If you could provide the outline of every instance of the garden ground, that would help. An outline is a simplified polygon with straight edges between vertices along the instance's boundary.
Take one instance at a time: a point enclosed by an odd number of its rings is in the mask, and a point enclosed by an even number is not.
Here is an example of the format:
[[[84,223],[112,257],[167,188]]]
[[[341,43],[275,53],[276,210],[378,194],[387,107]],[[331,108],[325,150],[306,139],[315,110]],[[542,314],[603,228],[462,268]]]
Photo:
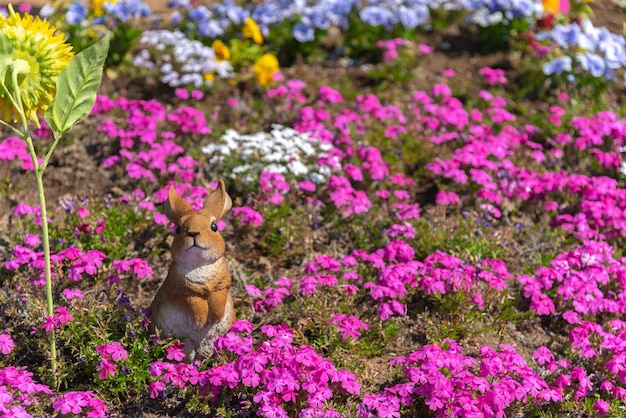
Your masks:
[[[252,322],[256,326],[286,323],[297,332],[294,338],[300,343],[312,345],[323,355],[332,354],[334,361],[344,367],[358,369],[363,393],[373,393],[395,382],[393,359],[406,356],[441,336],[454,337],[468,355],[476,355],[483,345],[495,347],[502,343],[517,346],[517,352],[530,360],[538,346],[545,345],[556,351],[567,345],[568,335],[559,335],[546,317],[520,314],[528,311],[528,301],[510,295],[521,293],[519,283],[501,303],[516,312],[514,321],[488,310],[459,328],[467,311],[443,304],[468,303],[459,299],[438,303],[415,296],[406,301],[408,312],[420,312],[419,316],[398,318],[392,327],[376,324],[370,328],[385,341],[381,346],[345,345],[338,349],[315,334],[326,327],[325,323],[312,323],[321,316],[313,311],[321,306],[341,306],[341,301],[325,301],[306,306],[294,304],[287,308],[255,313],[245,286],[282,277],[293,279],[302,276],[304,265],[318,254],[345,254],[355,247],[358,240],[348,224],[342,231],[334,231],[322,225],[318,229],[289,237],[276,249],[267,244],[267,237],[239,230],[236,242],[227,239],[229,263],[234,279],[233,291],[240,318]],[[484,67],[501,68],[507,71],[511,92],[523,75],[518,69],[519,59],[512,51],[483,54],[460,27],[452,26],[440,32],[424,35],[418,42],[435,47],[434,52],[420,61],[418,66],[404,70],[408,76],[394,83],[383,83],[370,66],[352,65],[346,60],[317,63],[298,62],[281,69],[286,79],[300,79],[306,83],[306,92],[311,95],[323,85],[340,86],[346,99],[373,92],[382,102],[402,106],[410,99],[406,92],[427,91],[439,83],[447,83],[468,102],[483,89],[479,69]],[[478,263],[484,255],[497,254],[506,264],[510,273],[515,277],[533,271],[542,263],[541,254],[554,254],[567,237],[546,233],[552,220],[547,214],[538,215],[536,209],[514,210],[476,240],[489,242],[485,252],[477,251],[472,238],[480,227],[478,218],[463,213],[466,208],[446,209],[434,203],[442,184],[418,161],[396,163],[407,169],[403,174],[418,181],[407,187],[413,201],[420,204],[422,219],[433,219],[431,227],[424,226],[425,239],[433,243],[421,243],[424,249],[447,245],[468,263]],[[103,119],[88,118],[56,152],[44,177],[48,201],[55,208],[60,201],[102,201],[107,194],[114,198],[131,194],[138,181],[102,165],[106,160],[120,151],[119,139],[106,136],[98,128]],[[215,116],[215,124],[232,127],[243,134],[267,130],[275,123],[289,123],[290,117],[266,109],[273,103],[265,98],[265,92],[251,79],[219,85],[193,106]],[[121,286],[131,305],[138,311],[148,306],[166,273],[170,261],[166,249],[172,237],[164,238],[164,226],[145,226],[145,231],[134,231],[124,251],[125,258],[144,258],[154,270],[153,281],[122,282]],[[110,70],[101,87],[102,95],[144,100],[155,99],[171,110],[182,104],[171,89],[160,86],[155,79],[130,78]],[[0,196],[0,226],[17,229],[18,222],[11,214],[20,201],[33,206],[37,203],[32,179],[28,176],[15,176],[15,167],[3,163],[0,167],[0,178],[4,179]],[[164,400],[137,397],[108,407],[115,413],[126,416],[160,417],[188,415],[183,402],[185,395]],[[598,1],[592,4],[595,26],[607,26],[612,32],[621,33],[626,16],[624,9],[610,1]],[[20,347],[18,365],[32,365],[32,354],[18,335],[27,333],[20,321],[29,314],[13,313],[4,319],[4,325]],[[549,112],[543,101],[527,98],[511,106],[529,118]],[[608,95],[607,104],[617,110],[626,103],[625,89],[617,83]],[[0,260],[11,260],[13,249],[8,234],[0,232]],[[246,205],[248,196],[235,194],[240,189],[234,180],[226,180],[236,207]],[[0,291],[0,301],[20,298],[18,289],[2,287]],[[236,399],[230,399],[233,416],[247,416],[251,410],[237,408]],[[439,148],[424,146],[424,160],[432,159],[440,153]],[[82,291],[86,294],[105,292],[106,285],[101,282]],[[459,235],[464,227],[469,232],[457,242],[451,243],[446,238]],[[241,105],[234,111],[225,103],[235,96]],[[443,74],[449,68],[457,72],[453,79]],[[362,234],[367,234],[367,225],[354,226]],[[198,155],[199,164],[206,165],[209,157]],[[373,307],[357,306],[355,311],[368,312]],[[520,232],[519,224],[535,225]],[[293,212],[309,209],[293,206]],[[208,177],[203,185],[216,180]],[[465,252],[464,243],[473,248]]]

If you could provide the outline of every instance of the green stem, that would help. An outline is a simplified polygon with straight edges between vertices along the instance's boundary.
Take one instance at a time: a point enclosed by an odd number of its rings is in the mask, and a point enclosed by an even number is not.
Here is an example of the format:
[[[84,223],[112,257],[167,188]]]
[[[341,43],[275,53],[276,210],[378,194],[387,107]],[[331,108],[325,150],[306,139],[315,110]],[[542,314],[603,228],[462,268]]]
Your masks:
[[[45,193],[43,182],[43,167],[39,165],[33,142],[28,130],[24,134],[24,138],[27,142],[35,170],[39,200],[41,218],[42,238],[44,254],[44,268],[46,285],[45,288],[46,292],[47,316],[54,316],[54,306],[52,294],[51,264],[50,255],[49,235],[46,204]],[[56,376],[57,367],[56,333],[52,328],[49,333],[49,338],[51,361],[51,368],[53,375],[54,386],[57,386],[57,374]]]
[[[41,164],[41,170],[43,175],[43,172],[47,167],[50,158],[60,139],[60,136],[57,138],[55,134],[55,138]]]
[[[20,92],[17,81],[17,75],[14,71],[12,74],[15,99],[9,95],[21,119],[24,132],[20,134],[25,141],[26,139],[35,170],[39,199],[41,219],[42,239],[44,250],[44,267],[46,287],[47,316],[53,317],[54,313],[54,304],[52,294],[52,285],[50,251],[48,225],[45,192],[43,181],[43,174],[45,170],[45,166],[39,164],[33,141],[28,126],[28,122],[23,110]],[[49,337],[51,361],[51,367],[54,387],[58,387],[57,368],[56,334],[53,328],[49,333]],[[7,92],[6,86],[2,83],[3,89]],[[56,138],[53,145],[59,141]],[[45,157],[49,158],[49,154]]]
[[[0,120],[0,125],[1,125],[11,130],[12,131],[21,138],[23,138],[23,133],[8,123],[1,119]]]

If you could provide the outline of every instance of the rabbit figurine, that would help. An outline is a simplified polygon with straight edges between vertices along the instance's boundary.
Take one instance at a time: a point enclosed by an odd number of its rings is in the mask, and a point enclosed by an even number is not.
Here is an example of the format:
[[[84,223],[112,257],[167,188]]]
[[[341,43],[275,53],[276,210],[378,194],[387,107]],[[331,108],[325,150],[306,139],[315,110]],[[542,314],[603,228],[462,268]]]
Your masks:
[[[150,306],[152,323],[163,337],[179,337],[184,338],[186,361],[191,363],[196,357],[209,358],[213,351],[213,343],[217,334],[228,332],[236,318],[231,290],[231,277],[225,256],[225,242],[218,230],[216,222],[231,209],[232,201],[225,189],[224,181],[220,180],[218,188],[209,195],[201,211],[194,211],[189,203],[177,194],[173,187],[169,188],[168,198],[165,204],[165,213],[169,220],[176,225],[176,235],[171,247],[172,261],[168,274]]]

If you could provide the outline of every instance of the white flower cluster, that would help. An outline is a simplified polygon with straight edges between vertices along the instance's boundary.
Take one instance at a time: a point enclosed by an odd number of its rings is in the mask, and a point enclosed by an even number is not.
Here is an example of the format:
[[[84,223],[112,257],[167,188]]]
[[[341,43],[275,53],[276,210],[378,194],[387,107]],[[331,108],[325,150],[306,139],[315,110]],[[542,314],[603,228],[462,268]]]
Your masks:
[[[283,174],[289,173],[297,177],[307,176],[313,183],[322,184],[330,173],[330,168],[326,165],[319,167],[316,163],[318,157],[325,157],[324,153],[332,149],[332,145],[320,143],[317,139],[305,133],[299,133],[293,129],[278,124],[274,124],[271,131],[247,135],[240,134],[234,130],[228,130],[216,143],[210,144],[202,148],[203,153],[210,155],[209,164],[213,166],[220,163],[229,158],[239,158],[245,162],[236,166],[229,175],[233,178],[237,177],[246,182],[250,182],[256,179],[262,171],[274,172]]]
[[[173,87],[191,86],[198,88],[205,86],[211,86],[215,77],[227,78],[232,77],[232,65],[227,61],[217,61],[214,50],[198,41],[188,39],[186,35],[179,31],[159,30],[150,30],[143,33],[139,43],[151,47],[140,50],[134,59],[134,65],[150,69],[157,68],[160,73],[160,81]]]

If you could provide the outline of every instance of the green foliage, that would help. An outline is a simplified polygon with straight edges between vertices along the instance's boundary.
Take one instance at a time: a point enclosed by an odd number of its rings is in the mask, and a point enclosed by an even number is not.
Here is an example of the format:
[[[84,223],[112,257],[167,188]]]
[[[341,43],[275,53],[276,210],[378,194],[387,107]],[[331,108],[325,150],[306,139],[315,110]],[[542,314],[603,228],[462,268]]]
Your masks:
[[[144,318],[141,313],[133,309],[128,300],[121,292],[113,287],[87,296],[85,300],[77,302],[70,308],[75,319],[59,330],[58,334],[61,350],[61,360],[59,364],[59,372],[62,386],[68,388],[87,384],[112,403],[131,401],[144,394],[151,379],[148,366],[155,361],[163,358],[165,354],[165,344],[157,344],[151,339],[150,334],[139,322]],[[116,362],[116,373],[103,379],[98,377],[102,355],[96,351],[97,347],[111,342],[120,342],[128,354],[128,358]],[[99,306],[98,312],[93,310],[92,306]]]
[[[314,40],[306,42],[299,42],[292,36],[293,28],[297,21],[291,20],[287,20],[281,25],[277,25],[272,27],[266,40],[268,44],[278,51],[278,56],[282,64],[286,66],[294,64],[298,59],[302,59],[309,63],[320,62],[328,58],[336,47],[336,45],[331,45],[335,42],[330,39],[328,32],[316,28]]]
[[[493,24],[489,24],[485,26],[477,25],[477,35],[476,44],[482,54],[486,54],[509,50],[519,46],[521,39],[521,35],[527,34],[531,28],[532,23],[528,19],[520,18],[514,18],[510,20],[502,19],[499,23]]]
[[[252,67],[255,61],[259,59],[268,49],[264,46],[255,44],[252,40],[233,38],[228,43],[231,55],[231,63],[235,72],[239,74],[243,70]]]
[[[86,117],[91,111],[95,102],[97,90],[101,83],[103,67],[109,48],[109,39],[105,36],[96,43],[75,56],[61,73],[57,81],[57,94],[46,111],[45,118],[57,139],[64,133]]]
[[[445,252],[463,259],[472,260],[477,260],[489,258],[499,259],[506,255],[506,249],[499,240],[493,238],[491,231],[477,224],[477,218],[470,216],[451,219],[420,219],[415,223],[416,235],[413,247],[418,258],[424,258],[437,250]]]
[[[129,53],[135,46],[138,40],[143,33],[143,29],[139,25],[123,22],[118,22],[111,27],[111,45],[105,63],[105,67],[110,68],[117,68],[125,62]],[[81,42],[80,38],[75,41]]]
[[[410,46],[402,46],[397,49],[399,49],[397,58],[390,61],[385,61],[371,68],[367,73],[370,78],[375,81],[377,85],[375,89],[378,92],[382,92],[388,89],[392,85],[397,84],[406,83],[413,79],[420,66],[420,61],[416,59]]]

